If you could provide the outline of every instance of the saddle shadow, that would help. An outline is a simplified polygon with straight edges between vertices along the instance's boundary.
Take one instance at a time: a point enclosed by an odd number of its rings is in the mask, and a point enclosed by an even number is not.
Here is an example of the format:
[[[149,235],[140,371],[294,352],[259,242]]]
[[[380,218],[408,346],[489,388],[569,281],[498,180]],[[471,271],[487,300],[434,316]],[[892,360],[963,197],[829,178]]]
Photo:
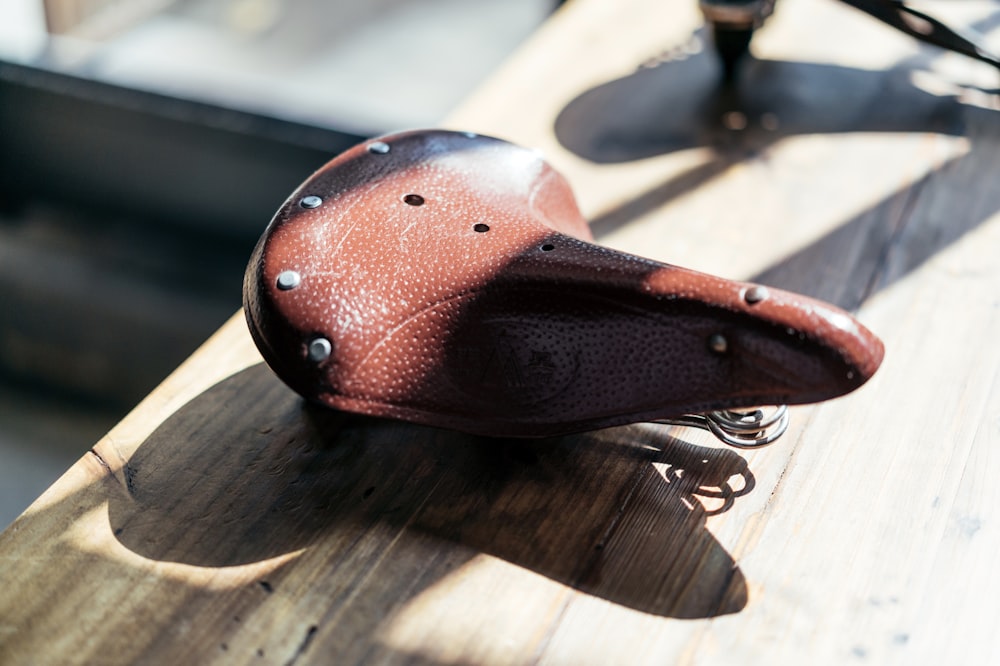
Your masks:
[[[426,565],[431,579],[482,553],[494,556],[591,595],[647,613],[682,618],[708,617],[741,611],[747,601],[746,581],[733,559],[704,526],[708,516],[728,509],[736,499],[753,490],[754,480],[743,458],[730,451],[704,448],[673,440],[661,449],[664,432],[638,426],[549,440],[492,440],[454,432],[344,414],[304,404],[261,364],[240,372],[198,396],[166,420],[137,450],[125,467],[125,490],[109,498],[109,522],[119,542],[142,557],[208,567],[223,567],[256,562],[321,544],[331,563],[340,561],[361,541],[392,533],[393,561],[427,561],[427,538],[448,566]],[[400,576],[399,589],[412,588],[412,572],[390,566],[388,576]],[[291,561],[267,584],[274,587],[295,563]]]

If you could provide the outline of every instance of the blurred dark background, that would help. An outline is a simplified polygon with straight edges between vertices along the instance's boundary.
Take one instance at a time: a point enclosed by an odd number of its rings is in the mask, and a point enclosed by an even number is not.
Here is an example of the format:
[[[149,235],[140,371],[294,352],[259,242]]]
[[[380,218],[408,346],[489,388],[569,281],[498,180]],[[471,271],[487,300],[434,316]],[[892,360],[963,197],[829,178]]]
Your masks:
[[[0,530],[4,527],[239,307],[242,273],[251,248],[275,210],[295,186],[337,152],[366,137],[399,129],[434,125],[481,82],[554,8],[553,0],[133,0],[0,0]]]

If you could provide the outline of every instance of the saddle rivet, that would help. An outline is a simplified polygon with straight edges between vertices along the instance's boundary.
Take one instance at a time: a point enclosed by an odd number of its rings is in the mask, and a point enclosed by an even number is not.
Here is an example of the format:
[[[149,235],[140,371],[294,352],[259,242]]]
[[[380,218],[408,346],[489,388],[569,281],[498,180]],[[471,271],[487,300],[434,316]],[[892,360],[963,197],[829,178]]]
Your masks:
[[[332,351],[332,346],[329,340],[323,337],[319,337],[312,340],[309,344],[307,354],[309,360],[315,362],[320,362],[328,358]]]
[[[728,348],[728,340],[721,334],[714,334],[708,337],[708,345],[710,350],[719,354],[723,354],[727,352]]]
[[[765,300],[768,296],[768,290],[764,287],[760,285],[755,285],[748,288],[744,293],[744,299],[747,304],[755,304]]]
[[[322,202],[322,198],[314,195],[310,195],[305,197],[300,201],[300,205],[304,208],[311,209],[318,207]]]
[[[376,141],[368,145],[368,151],[372,153],[379,154],[386,154],[390,152],[390,145],[382,141]]]
[[[740,111],[731,111],[725,113],[722,118],[722,122],[725,128],[732,131],[741,131],[746,129],[748,121],[746,115]]]
[[[278,289],[285,291],[296,288],[300,284],[301,278],[297,271],[287,270],[278,275],[276,282]]]

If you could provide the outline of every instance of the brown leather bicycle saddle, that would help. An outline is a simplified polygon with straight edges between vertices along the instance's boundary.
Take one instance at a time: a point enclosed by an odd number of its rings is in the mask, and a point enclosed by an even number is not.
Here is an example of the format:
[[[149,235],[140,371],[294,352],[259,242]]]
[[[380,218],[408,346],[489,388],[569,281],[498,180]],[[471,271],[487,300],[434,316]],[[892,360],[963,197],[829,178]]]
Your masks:
[[[535,152],[494,138],[449,131],[413,131],[371,140],[338,156],[313,175],[282,206],[254,250],[245,276],[244,305],[250,330],[266,362],[284,382],[306,398],[338,409],[495,436],[545,436],[708,411],[764,404],[815,402],[839,396],[860,386],[877,370],[884,352],[880,341],[848,314],[828,304],[780,290],[727,280],[596,246],[566,181]]]

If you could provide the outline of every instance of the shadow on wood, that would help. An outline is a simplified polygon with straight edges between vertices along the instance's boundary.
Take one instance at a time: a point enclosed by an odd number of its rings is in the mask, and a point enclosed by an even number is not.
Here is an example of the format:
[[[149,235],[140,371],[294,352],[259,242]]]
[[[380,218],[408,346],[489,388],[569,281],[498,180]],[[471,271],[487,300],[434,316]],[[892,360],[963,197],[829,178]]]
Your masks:
[[[112,531],[123,545],[146,558],[210,567],[246,564],[312,547],[326,560],[324,567],[344,583],[375,564],[355,556],[369,547],[376,554],[391,548],[393,563],[421,559],[421,589],[482,552],[497,557],[579,590],[647,613],[691,619],[737,612],[747,604],[746,582],[733,559],[705,528],[706,515],[726,510],[737,497],[753,490],[753,478],[743,458],[730,451],[703,448],[672,440],[661,450],[651,443],[665,439],[660,427],[636,426],[550,440],[494,440],[307,407],[260,364],[217,384],[174,414],[138,448],[125,468],[126,488],[110,497],[109,514]],[[400,579],[387,584],[414,596],[412,573],[402,566],[381,574]],[[266,583],[275,590],[296,564],[292,561]],[[407,599],[392,598],[394,608]],[[343,570],[352,561],[358,571]],[[331,606],[345,601],[331,596]]]
[[[629,162],[681,150],[705,146],[715,150],[722,164],[753,156],[786,136],[856,132],[931,132],[960,135],[962,127],[955,97],[934,95],[913,87],[912,70],[903,66],[884,71],[861,70],[829,64],[748,59],[741,77],[733,86],[719,85],[717,67],[711,54],[703,52],[678,60],[640,67],[632,74],[585,91],[566,106],[555,120],[555,133],[562,145],[579,156],[600,164]]]
[[[782,139],[794,135],[860,132],[907,132],[969,137],[970,151],[909,186],[901,188],[806,247],[748,279],[798,291],[854,310],[874,291],[888,286],[1000,211],[1000,195],[989,184],[989,164],[998,164],[996,154],[1000,139],[1000,114],[997,110],[965,103],[961,85],[948,83],[954,94],[932,94],[914,86],[913,75],[937,50],[926,50],[886,71],[870,71],[825,64],[748,59],[735,87],[719,86],[719,70],[713,54],[703,51],[690,56],[683,49],[657,57],[630,75],[585,91],[564,108],[555,122],[555,132],[562,145],[580,157],[601,164],[633,161],[682,150],[708,146],[711,158],[591,221],[595,235],[607,234],[660,207],[684,193],[711,181],[739,162],[754,158]],[[938,215],[934,219],[917,221],[923,226],[908,248],[897,248],[893,256],[904,258],[882,275],[845,268],[858,265],[858,253],[869,255],[859,265],[876,266],[910,221],[917,197],[932,197],[935,188],[953,193],[967,191],[976,198],[956,207],[922,202],[920,211]],[[993,92],[964,88],[972,96],[986,99],[986,107],[997,107]],[[1000,22],[1000,12],[975,26],[980,29],[993,28]],[[824,267],[825,275],[814,275],[816,266]],[[839,273],[830,263],[846,267]]]

